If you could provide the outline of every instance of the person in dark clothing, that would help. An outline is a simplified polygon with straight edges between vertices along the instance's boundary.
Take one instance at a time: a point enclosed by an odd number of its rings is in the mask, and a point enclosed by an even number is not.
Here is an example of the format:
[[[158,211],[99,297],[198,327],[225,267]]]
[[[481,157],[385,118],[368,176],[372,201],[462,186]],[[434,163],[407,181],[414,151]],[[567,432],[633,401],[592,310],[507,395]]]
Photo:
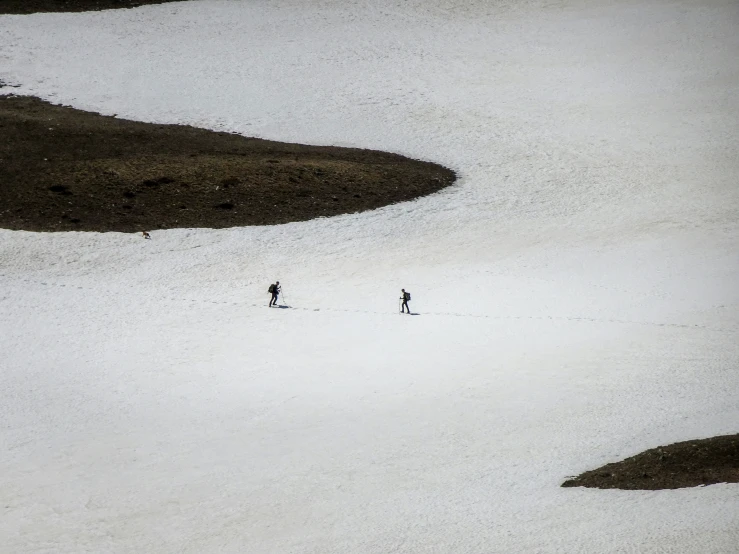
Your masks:
[[[269,303],[269,307],[276,306],[277,299],[280,292],[280,285],[278,280],[276,283],[271,285],[268,290],[271,294],[271,299]]]
[[[410,293],[405,291],[405,289],[401,289],[401,293],[402,293],[401,297],[402,303],[401,309],[401,313],[405,313],[406,308],[407,309],[407,313],[410,314],[410,309],[408,305],[408,301],[410,301],[411,297]]]

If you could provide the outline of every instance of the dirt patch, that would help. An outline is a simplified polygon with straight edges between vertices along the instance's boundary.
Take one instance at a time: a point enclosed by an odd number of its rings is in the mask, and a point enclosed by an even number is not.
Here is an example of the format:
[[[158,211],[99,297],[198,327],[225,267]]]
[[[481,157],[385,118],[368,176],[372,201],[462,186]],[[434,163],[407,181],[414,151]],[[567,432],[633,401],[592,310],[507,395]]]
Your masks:
[[[647,490],[673,489],[723,483],[739,483],[739,434],[676,443],[651,449],[619,462],[608,464],[600,468],[586,472],[563,483],[562,487],[586,487],[606,489]]]
[[[368,210],[434,193],[455,181],[455,172],[437,165],[377,151],[331,147],[320,147],[273,142],[179,125],[157,125],[131,121],[54,105],[32,97],[0,96],[0,227],[17,230],[44,231],[139,231],[147,229],[206,227],[211,228],[276,224]]]
[[[0,0],[0,14],[27,14],[43,12],[73,12],[94,11],[110,9],[133,8],[145,5],[169,3],[182,0]]]

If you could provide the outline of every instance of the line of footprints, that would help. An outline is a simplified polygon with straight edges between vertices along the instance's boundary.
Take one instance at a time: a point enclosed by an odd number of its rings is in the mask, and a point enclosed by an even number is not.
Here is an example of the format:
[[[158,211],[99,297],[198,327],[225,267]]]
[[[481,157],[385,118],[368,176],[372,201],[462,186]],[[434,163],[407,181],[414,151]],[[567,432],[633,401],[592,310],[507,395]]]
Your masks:
[[[695,324],[691,325],[685,324],[637,321],[614,319],[600,319],[587,317],[565,316],[500,316],[485,314],[450,312],[424,312],[424,315],[473,318],[507,320],[540,320],[563,321],[580,321],[602,323],[633,324],[662,327],[703,329],[720,332],[735,332],[737,330],[717,329]],[[281,305],[277,308],[308,311],[345,312],[385,315],[389,312],[354,309],[297,307]],[[267,308],[266,304],[206,300],[176,297],[163,297],[176,302],[184,300],[193,303],[208,303],[218,305],[233,305],[248,306],[256,308]],[[85,287],[25,279],[21,281],[24,283],[81,290],[86,290]],[[4,300],[9,297],[1,297],[0,301]],[[411,315],[421,315],[415,312]],[[0,274],[0,278],[6,276]]]

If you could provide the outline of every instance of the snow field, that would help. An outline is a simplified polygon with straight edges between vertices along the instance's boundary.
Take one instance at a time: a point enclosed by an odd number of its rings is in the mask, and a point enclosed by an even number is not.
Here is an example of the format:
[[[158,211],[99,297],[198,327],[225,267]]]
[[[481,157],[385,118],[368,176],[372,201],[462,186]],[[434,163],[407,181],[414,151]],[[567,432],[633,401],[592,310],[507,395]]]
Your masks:
[[[121,234],[46,234],[0,231],[0,501],[0,552],[738,552],[736,484],[675,491],[638,492],[559,489],[565,477],[669,442],[736,432],[739,347],[736,160],[737,16],[733,3],[515,4],[420,2],[232,2],[211,0],[111,12],[0,18],[0,79],[23,85],[19,90],[78,107],[146,121],[186,123],[279,140],[376,148],[436,161],[461,172],[457,185],[430,197],[369,212],[276,227],[154,232],[152,242]],[[291,309],[267,309],[266,287],[279,278]],[[399,288],[411,291],[414,316],[396,316]]]

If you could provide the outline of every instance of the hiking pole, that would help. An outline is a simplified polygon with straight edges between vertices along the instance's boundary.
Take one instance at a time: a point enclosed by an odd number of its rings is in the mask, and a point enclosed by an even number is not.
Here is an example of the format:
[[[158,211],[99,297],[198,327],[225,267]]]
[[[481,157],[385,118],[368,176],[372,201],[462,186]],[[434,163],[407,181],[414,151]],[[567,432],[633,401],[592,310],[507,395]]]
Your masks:
[[[286,298],[283,291],[281,289],[280,293],[283,298],[283,301],[287,307],[287,303]]]

